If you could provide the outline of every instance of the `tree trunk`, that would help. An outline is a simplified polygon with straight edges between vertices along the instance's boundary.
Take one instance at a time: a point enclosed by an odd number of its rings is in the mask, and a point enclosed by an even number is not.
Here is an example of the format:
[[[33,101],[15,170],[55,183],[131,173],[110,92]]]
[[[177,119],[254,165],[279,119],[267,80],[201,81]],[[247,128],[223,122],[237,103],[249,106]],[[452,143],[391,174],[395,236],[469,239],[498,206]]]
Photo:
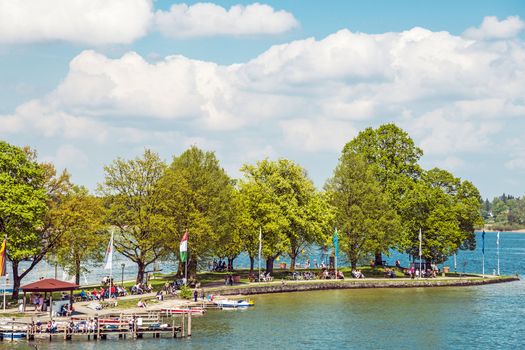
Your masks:
[[[351,265],[352,271],[355,270],[356,270],[357,264],[357,260],[351,260]]]
[[[12,278],[13,282],[13,289],[12,298],[13,300],[17,300],[19,295],[19,288],[21,284],[21,279],[18,273],[18,271],[19,261],[12,261],[12,270],[13,274]]]
[[[188,279],[192,280],[190,279],[196,280],[197,278],[197,259],[188,259]]]
[[[380,251],[376,251],[375,254],[375,266],[381,266],[383,265],[382,254]]]
[[[75,284],[80,285],[80,259],[77,258],[75,262]]]
[[[297,254],[291,254],[289,255],[291,260],[290,263],[290,271],[295,271],[296,258]]]
[[[266,273],[274,274],[273,273],[273,266],[275,258],[276,257],[268,257],[266,261]]]
[[[235,258],[229,258],[228,256],[227,260],[228,260],[227,264],[228,268],[228,271],[233,271],[233,263]]]
[[[143,283],[144,279],[145,271],[145,265],[143,261],[141,260],[139,261],[137,261],[138,268],[136,280],[136,283]]]
[[[250,258],[250,273],[253,274],[254,266],[254,257],[252,256],[248,257]]]

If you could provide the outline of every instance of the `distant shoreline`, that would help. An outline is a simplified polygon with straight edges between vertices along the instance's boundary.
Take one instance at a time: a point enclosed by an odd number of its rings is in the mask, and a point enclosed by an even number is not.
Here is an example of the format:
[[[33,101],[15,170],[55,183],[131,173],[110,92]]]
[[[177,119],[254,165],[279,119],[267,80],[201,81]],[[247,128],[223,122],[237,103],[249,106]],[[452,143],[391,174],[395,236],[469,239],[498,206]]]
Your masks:
[[[495,230],[491,228],[487,228],[483,230],[486,232],[502,232],[519,233],[525,233],[525,227],[524,229],[512,230]]]

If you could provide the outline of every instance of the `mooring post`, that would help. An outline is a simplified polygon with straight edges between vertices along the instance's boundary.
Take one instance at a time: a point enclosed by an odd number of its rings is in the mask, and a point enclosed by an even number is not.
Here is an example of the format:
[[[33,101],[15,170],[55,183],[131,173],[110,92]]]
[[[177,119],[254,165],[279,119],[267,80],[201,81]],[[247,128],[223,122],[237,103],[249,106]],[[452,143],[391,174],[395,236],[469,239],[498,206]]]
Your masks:
[[[191,337],[191,326],[192,314],[191,309],[190,307],[188,314],[188,326],[187,333],[188,337]]]
[[[175,321],[173,318],[172,323],[172,337],[175,338],[176,338],[176,332],[175,325]]]
[[[182,312],[181,317],[181,337],[184,337],[185,335],[185,314],[186,313]]]

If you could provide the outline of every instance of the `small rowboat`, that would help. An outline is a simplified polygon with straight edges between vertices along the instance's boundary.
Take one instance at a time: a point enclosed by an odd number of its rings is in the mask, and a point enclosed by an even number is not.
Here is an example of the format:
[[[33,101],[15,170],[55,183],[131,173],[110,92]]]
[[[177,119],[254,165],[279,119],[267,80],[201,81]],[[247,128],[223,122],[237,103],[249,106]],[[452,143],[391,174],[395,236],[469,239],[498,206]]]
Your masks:
[[[194,308],[165,308],[161,309],[161,312],[165,314],[173,315],[178,314],[185,314],[190,313],[193,315],[200,315],[204,314],[205,310],[206,309],[196,307]]]
[[[254,306],[254,302],[250,300],[230,300],[227,299],[223,300],[219,300],[215,301],[215,304],[221,308],[244,308]]]

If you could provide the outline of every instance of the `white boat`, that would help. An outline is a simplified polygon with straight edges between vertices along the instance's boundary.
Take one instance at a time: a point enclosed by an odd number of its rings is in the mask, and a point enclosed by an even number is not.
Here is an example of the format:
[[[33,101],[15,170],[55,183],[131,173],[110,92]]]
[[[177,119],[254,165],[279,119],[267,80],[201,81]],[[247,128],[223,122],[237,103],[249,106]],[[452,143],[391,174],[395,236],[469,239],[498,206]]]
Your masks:
[[[254,306],[254,302],[250,300],[242,300],[244,299],[238,300],[231,300],[226,299],[222,300],[218,300],[214,302],[218,307],[223,308],[244,308]]]

